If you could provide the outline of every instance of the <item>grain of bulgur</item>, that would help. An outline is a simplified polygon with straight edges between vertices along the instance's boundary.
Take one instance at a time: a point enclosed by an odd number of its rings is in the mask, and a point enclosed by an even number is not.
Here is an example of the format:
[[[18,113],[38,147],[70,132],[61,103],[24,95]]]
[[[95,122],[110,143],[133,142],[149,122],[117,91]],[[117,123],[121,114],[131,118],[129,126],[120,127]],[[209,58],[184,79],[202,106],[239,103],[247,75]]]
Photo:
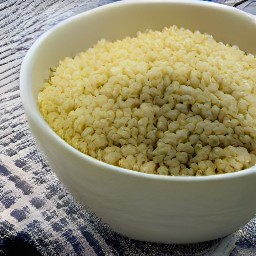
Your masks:
[[[138,32],[137,37],[109,42],[103,39],[93,47],[72,58],[64,58],[52,72],[49,79],[44,85],[38,96],[39,108],[44,118],[58,135],[70,144],[82,152],[107,163],[132,170],[163,175],[183,175],[187,176],[210,175],[239,171],[256,164],[256,58],[251,54],[246,54],[237,47],[217,42],[209,35],[173,26],[160,31],[149,30],[144,33]]]

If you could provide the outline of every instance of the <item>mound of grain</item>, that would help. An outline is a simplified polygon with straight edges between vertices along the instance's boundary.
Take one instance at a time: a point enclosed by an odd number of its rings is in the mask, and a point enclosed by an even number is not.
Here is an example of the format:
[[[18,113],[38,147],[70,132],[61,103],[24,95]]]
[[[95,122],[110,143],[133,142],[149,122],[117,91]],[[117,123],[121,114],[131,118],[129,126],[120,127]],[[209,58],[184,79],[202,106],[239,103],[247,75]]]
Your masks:
[[[72,58],[64,58],[53,71],[38,97],[39,107],[43,116],[56,133],[68,143],[82,152],[107,163],[125,168],[142,172],[166,175],[209,175],[239,171],[256,164],[256,57],[241,51],[238,47],[226,45],[215,41],[211,36],[173,26],[162,31],[149,31],[139,34],[134,38],[129,37],[114,42],[100,41],[93,47]]]

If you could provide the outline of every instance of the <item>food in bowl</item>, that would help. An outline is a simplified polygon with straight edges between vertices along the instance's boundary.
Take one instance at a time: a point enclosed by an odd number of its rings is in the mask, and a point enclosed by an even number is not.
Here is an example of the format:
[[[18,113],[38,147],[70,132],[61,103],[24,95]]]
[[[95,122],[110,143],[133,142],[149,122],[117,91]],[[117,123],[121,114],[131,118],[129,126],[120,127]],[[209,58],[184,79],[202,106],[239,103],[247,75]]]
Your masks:
[[[57,134],[68,143],[82,152],[107,163],[128,169],[152,174],[193,176],[210,175],[235,172],[255,165],[256,159],[256,57],[242,51],[236,46],[227,45],[217,41],[210,35],[174,26],[158,31],[150,30],[138,33],[136,37],[127,37],[121,40],[111,41],[101,40],[91,48],[78,54],[73,58],[68,57],[61,61],[57,67],[52,69],[51,75],[38,95],[39,108],[44,118]]]
[[[39,148],[46,156],[50,166],[58,178],[66,187],[73,197],[88,209],[89,208],[115,231],[133,239],[163,243],[195,243],[222,237],[232,233],[245,225],[255,214],[256,210],[255,199],[256,167],[254,166],[245,170],[221,175],[199,176],[173,176],[148,174],[136,171],[132,171],[99,161],[77,150],[59,137],[43,119],[38,106],[38,94],[48,76],[49,68],[57,66],[59,62],[67,56],[72,56],[89,48],[103,38],[113,41],[127,37],[134,37],[138,31],[144,31],[149,28],[153,30],[161,30],[174,24],[180,27],[188,28],[192,31],[198,30],[213,35],[216,40],[238,46],[244,51],[256,54],[255,18],[228,6],[201,1],[174,0],[170,1],[152,0],[143,1],[119,1],[78,15],[62,22],[44,34],[35,42],[26,55],[22,63],[20,74],[20,92],[27,119],[32,133]]]

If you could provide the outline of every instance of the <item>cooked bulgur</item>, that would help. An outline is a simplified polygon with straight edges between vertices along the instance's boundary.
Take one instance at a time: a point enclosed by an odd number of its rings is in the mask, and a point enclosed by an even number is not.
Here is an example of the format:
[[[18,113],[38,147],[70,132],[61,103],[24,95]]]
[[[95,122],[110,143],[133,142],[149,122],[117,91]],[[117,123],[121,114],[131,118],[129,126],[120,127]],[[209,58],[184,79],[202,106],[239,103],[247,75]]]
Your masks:
[[[159,31],[148,30],[144,33],[139,32],[135,38],[130,37],[112,42],[101,40],[93,47],[72,58],[64,58],[54,70],[38,95],[39,108],[43,116],[56,133],[68,143],[82,152],[107,163],[125,168],[142,172],[166,175],[209,175],[239,171],[256,164],[256,58],[251,54],[247,54],[235,46],[226,45],[215,41],[212,36],[173,26]]]

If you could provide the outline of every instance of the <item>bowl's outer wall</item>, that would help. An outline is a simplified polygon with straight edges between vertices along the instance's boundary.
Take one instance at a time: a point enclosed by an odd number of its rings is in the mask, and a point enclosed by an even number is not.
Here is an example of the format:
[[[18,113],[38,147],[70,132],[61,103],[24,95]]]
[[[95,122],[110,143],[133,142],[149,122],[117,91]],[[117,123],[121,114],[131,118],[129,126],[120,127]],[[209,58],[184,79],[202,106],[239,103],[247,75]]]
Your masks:
[[[204,241],[224,236],[236,230],[252,218],[256,210],[255,197],[256,172],[249,175],[235,176],[229,179],[209,179],[202,182],[200,179],[156,179],[139,176],[120,171],[114,171],[99,163],[88,161],[69,146],[63,146],[63,141],[53,133],[41,118],[36,103],[37,95],[48,73],[49,67],[57,65],[59,60],[68,56],[73,56],[77,53],[86,49],[102,38],[113,40],[136,35],[136,31],[143,31],[148,28],[155,29],[161,29],[166,26],[175,25],[211,34],[218,40],[232,44],[236,44],[246,51],[256,53],[256,22],[250,17],[230,8],[222,7],[213,4],[172,2],[148,3],[137,1],[135,10],[132,3],[126,2],[105,6],[73,18],[71,22],[65,22],[42,37],[32,48],[25,58],[21,71],[21,94],[26,114],[33,134],[41,150],[45,153],[51,166],[57,175],[70,191],[75,198],[90,208],[116,231],[135,239],[171,243],[184,243]]]
[[[163,180],[147,179],[120,172],[115,172],[100,165],[96,166],[75,155],[65,148],[58,142],[46,139],[48,134],[42,132],[36,135],[43,151],[47,155],[53,169],[59,178],[67,187],[75,198],[83,204],[88,206],[116,231],[135,239],[158,242],[173,243],[189,243],[209,240],[224,236],[235,231],[248,222],[255,212],[255,192],[256,175],[246,175],[232,179],[200,181],[191,177],[191,181],[177,180]],[[37,128],[32,124],[33,134]]]

